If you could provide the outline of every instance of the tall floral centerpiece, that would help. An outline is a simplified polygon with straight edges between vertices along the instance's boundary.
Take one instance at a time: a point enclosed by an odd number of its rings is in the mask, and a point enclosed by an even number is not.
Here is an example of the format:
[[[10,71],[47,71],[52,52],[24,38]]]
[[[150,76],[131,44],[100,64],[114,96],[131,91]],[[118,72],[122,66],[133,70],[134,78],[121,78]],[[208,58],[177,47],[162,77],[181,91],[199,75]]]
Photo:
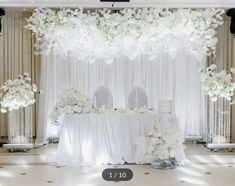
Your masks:
[[[216,150],[219,148],[227,147],[228,149],[233,148],[234,144],[230,144],[230,105],[235,103],[233,99],[234,92],[235,88],[235,84],[232,80],[232,77],[235,72],[235,68],[231,68],[230,72],[223,70],[219,72],[217,71],[217,67],[214,63],[212,65],[201,71],[200,74],[202,84],[202,88],[205,93],[209,97],[209,101],[208,128],[208,138],[207,136],[208,147]]]
[[[12,151],[18,148],[23,144],[29,144],[32,139],[32,107],[31,105],[35,103],[35,94],[37,91],[36,85],[31,83],[31,79],[28,73],[24,73],[23,75],[19,75],[17,79],[12,80],[8,80],[1,86],[0,91],[0,104],[2,113],[8,113],[8,139],[10,144],[4,146]],[[24,150],[28,150],[25,147]]]

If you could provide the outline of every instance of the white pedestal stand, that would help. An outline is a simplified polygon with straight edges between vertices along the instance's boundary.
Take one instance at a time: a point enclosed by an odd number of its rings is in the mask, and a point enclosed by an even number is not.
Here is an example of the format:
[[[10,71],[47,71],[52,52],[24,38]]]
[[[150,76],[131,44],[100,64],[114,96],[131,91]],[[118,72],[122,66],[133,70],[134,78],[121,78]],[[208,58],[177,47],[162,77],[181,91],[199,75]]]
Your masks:
[[[20,152],[25,152],[32,149],[33,148],[32,129],[32,106],[30,106],[26,108],[21,108],[17,110],[14,110],[8,113],[8,144],[4,144],[2,147],[10,152],[17,152],[22,151]]]
[[[235,143],[230,143],[230,112],[231,106],[229,102],[223,98],[218,98],[217,102],[213,102],[209,101],[208,118],[208,128],[207,147],[212,151],[216,152],[220,149],[227,149],[231,152],[235,147]]]

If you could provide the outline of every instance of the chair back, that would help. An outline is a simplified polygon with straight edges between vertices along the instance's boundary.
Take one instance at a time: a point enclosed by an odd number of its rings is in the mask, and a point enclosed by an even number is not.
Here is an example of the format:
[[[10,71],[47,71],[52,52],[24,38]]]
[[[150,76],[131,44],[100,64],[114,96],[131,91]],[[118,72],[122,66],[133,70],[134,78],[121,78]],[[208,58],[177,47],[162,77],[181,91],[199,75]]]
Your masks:
[[[148,102],[146,93],[144,89],[140,87],[134,87],[131,91],[128,97],[128,107],[129,109],[140,108],[145,106],[148,107]]]
[[[112,108],[113,106],[113,99],[112,94],[109,89],[103,86],[101,87],[100,87],[96,90],[94,95],[95,99],[95,103],[97,108],[102,108],[100,107],[105,106],[107,108]]]

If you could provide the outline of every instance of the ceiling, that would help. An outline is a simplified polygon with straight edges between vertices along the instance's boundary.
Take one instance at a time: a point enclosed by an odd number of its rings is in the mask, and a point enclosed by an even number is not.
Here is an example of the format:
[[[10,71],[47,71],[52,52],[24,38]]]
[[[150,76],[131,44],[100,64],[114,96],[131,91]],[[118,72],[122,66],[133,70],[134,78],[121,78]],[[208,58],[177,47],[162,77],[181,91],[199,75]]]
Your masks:
[[[235,7],[235,0],[130,0],[130,2],[128,3],[115,3],[114,6],[118,8],[125,7],[176,7],[174,8],[187,7],[202,8],[213,7],[230,8]],[[100,0],[0,0],[0,7],[39,7],[43,6],[44,7],[82,7],[86,8],[86,7],[90,8],[101,7],[112,7],[113,3],[109,2],[104,3],[103,1],[101,4]]]

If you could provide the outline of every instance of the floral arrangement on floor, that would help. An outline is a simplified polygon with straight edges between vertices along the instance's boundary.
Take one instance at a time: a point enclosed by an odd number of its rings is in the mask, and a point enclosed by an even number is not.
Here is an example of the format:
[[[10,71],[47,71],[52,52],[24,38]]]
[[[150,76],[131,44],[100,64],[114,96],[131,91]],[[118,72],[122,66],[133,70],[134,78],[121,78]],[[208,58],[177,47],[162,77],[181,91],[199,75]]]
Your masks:
[[[31,84],[31,79],[28,73],[24,73],[23,75],[19,75],[17,79],[11,80],[10,79],[5,82],[4,83],[1,87],[0,90],[0,98],[1,112],[3,113],[14,110],[24,107],[27,107],[32,104],[35,103],[35,93],[37,92],[37,88],[35,84]]]
[[[89,113],[96,112],[97,109],[95,108],[93,100],[84,94],[79,90],[76,90],[72,88],[73,89],[67,89],[57,103],[52,113],[51,114],[52,123],[57,125],[58,123],[59,116],[60,116],[63,114],[70,114]]]
[[[206,68],[206,70],[203,70],[200,72],[200,76],[202,84],[202,88],[205,92],[205,94],[209,96],[210,100],[213,102],[217,101],[218,96],[219,97],[222,97],[229,101],[232,105],[235,101],[232,98],[234,93],[235,87],[235,83],[233,82],[232,81],[232,76],[235,72],[235,69],[233,68],[232,67],[230,72],[223,70],[221,72],[217,72],[217,66],[214,64],[212,64],[212,65]]]
[[[27,19],[27,28],[31,30],[35,33],[37,39],[36,48],[38,52],[45,53],[52,52],[67,55],[68,51],[79,59],[92,61],[103,59],[110,61],[122,55],[128,57],[132,60],[141,54],[146,54],[150,56],[150,59],[154,59],[158,54],[162,50],[168,53],[173,57],[176,55],[178,49],[183,48],[191,55],[195,56],[200,59],[207,54],[215,53],[217,40],[216,35],[216,28],[223,23],[223,18],[224,10],[220,9],[172,9],[172,10],[161,8],[134,8],[124,9],[114,13],[111,9],[100,9],[93,11],[89,11],[85,12],[81,9],[77,9],[73,10],[66,8],[61,9],[57,11],[47,8],[39,8],[34,10],[33,15]]]
[[[140,163],[153,163],[156,161],[163,162],[168,162],[181,165],[181,164],[185,164],[187,162],[185,158],[184,147],[183,143],[184,141],[183,136],[180,131],[176,122],[173,126],[171,122],[164,122],[164,126],[160,121],[156,121],[152,131],[148,134],[146,138],[142,137],[137,145],[137,159],[136,161]],[[140,162],[139,161],[140,159],[142,161]],[[146,162],[142,162],[143,160]]]

